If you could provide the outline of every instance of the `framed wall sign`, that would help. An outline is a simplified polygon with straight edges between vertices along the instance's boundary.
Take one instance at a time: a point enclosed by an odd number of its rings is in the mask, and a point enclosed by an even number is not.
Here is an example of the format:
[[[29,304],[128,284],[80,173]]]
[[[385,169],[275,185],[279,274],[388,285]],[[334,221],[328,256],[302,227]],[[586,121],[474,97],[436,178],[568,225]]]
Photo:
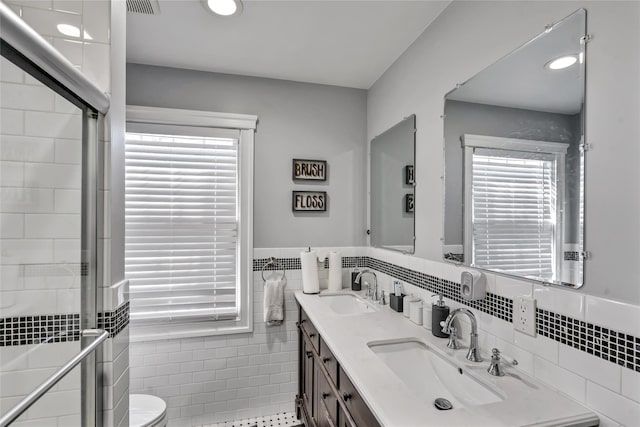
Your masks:
[[[410,193],[406,194],[404,199],[405,203],[405,212],[408,213],[413,213],[414,211],[414,195]]]
[[[327,193],[322,191],[292,191],[292,210],[295,212],[322,212],[326,211],[327,201]]]
[[[405,184],[408,185],[413,185],[414,183],[414,166],[412,165],[406,165],[404,169],[405,169]]]
[[[327,161],[321,160],[293,159],[292,172],[293,181],[294,180],[326,181],[327,173]]]

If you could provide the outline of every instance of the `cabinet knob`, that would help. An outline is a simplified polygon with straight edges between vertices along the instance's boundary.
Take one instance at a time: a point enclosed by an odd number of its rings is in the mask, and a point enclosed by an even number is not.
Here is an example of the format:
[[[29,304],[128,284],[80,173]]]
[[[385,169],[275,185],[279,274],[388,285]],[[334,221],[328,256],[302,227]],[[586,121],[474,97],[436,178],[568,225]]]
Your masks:
[[[330,394],[325,392],[323,392],[322,395],[322,399],[325,400],[326,400],[327,396],[328,398]]]
[[[302,319],[300,322],[300,324],[302,324],[306,322],[306,319]]]
[[[323,363],[327,363],[332,359],[329,357],[325,357],[322,359]]]
[[[317,335],[314,333],[313,333],[309,334],[310,339],[311,338],[313,338]]]
[[[348,401],[352,397],[350,393],[344,392],[342,396],[344,401]]]
[[[312,353],[311,351],[307,351],[306,354],[307,358],[311,358],[312,357]]]

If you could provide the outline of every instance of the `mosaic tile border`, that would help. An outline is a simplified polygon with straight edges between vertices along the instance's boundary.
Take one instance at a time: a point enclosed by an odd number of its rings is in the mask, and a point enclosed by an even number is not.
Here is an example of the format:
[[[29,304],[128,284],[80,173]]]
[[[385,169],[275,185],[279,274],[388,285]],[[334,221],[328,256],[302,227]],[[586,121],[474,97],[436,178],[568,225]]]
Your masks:
[[[546,337],[629,369],[640,372],[640,338],[611,329],[603,327],[550,311],[538,308],[536,312],[536,328],[539,335]],[[370,268],[434,293],[441,293],[448,298],[509,322],[513,320],[513,299],[487,292],[487,297],[481,301],[467,301],[462,299],[459,292],[460,284],[370,257],[343,257],[343,268],[363,267]],[[254,272],[266,263],[266,259],[254,259]],[[292,266],[297,258],[286,258]],[[256,270],[256,265],[261,266]]]
[[[640,338],[611,329],[606,328],[550,311],[538,308],[536,312],[536,325],[537,333],[558,342],[635,371],[640,373]]]
[[[393,264],[373,258],[368,258],[368,262],[366,267],[371,268],[418,287],[429,291],[435,294],[440,293],[445,297],[455,301],[466,305],[511,323],[513,318],[513,300],[508,298],[491,293],[487,293],[486,298],[480,301],[468,301],[463,299],[460,295],[460,284]]]
[[[574,251],[565,251],[563,254],[563,259],[566,261],[580,261],[580,252]]]
[[[265,271],[271,271],[280,270],[284,267],[287,270],[301,270],[301,263],[300,258],[275,258],[280,263],[280,267],[274,265],[270,265],[265,268]],[[342,268],[367,267],[368,257],[356,256],[358,257],[342,257]],[[257,258],[253,260],[253,271],[262,271],[263,267],[267,264],[268,258]],[[329,267],[329,263],[328,259],[325,259],[324,264],[325,269]]]
[[[112,311],[98,313],[98,328],[103,329],[109,332],[110,338],[114,337],[120,333],[129,323],[130,319],[130,302],[128,301],[116,308],[116,310]]]
[[[465,262],[464,261],[464,254],[462,253],[447,253],[443,256],[445,260],[448,260],[461,263]]]
[[[0,319],[0,347],[9,346],[64,342],[76,341],[80,339],[80,316],[77,312],[72,314],[39,315],[18,317],[4,318]]]
[[[80,313],[69,313],[67,314],[54,314],[0,318],[0,347],[77,341],[80,340]],[[108,330],[111,339],[119,334],[129,323],[129,302],[125,302],[115,310],[98,314],[98,328]]]

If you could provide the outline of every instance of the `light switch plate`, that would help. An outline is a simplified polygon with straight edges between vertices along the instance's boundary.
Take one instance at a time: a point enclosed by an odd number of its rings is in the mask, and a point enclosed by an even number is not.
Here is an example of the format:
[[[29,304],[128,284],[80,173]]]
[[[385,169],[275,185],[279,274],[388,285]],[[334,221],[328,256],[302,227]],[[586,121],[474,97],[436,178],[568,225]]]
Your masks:
[[[515,330],[534,337],[536,336],[536,327],[535,323],[536,319],[536,299],[529,297],[514,297],[513,318],[513,322]]]

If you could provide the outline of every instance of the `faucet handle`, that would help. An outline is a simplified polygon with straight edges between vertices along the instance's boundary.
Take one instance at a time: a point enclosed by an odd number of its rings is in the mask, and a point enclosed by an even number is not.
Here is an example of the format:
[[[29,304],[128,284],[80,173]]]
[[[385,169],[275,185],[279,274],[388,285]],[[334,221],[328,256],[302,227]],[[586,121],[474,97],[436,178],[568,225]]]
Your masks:
[[[381,292],[381,297],[379,303],[381,305],[386,305],[386,301],[385,292],[383,289]]]
[[[447,345],[448,348],[455,349],[459,349],[460,347],[459,343],[457,341],[457,328],[451,325],[448,331],[449,335],[449,341]]]
[[[447,329],[446,322],[446,321],[442,320],[444,321],[440,321],[439,326],[440,324],[441,330],[444,333],[449,333],[449,329]]]
[[[487,372],[491,375],[500,377],[505,375],[500,364],[501,357],[500,356],[500,351],[496,348],[492,348],[492,354],[489,369],[488,367]]]
[[[491,360],[493,361],[495,357],[497,361],[503,360],[509,364],[514,366],[518,366],[518,361],[501,353],[499,349],[493,347],[492,352],[492,356]]]

